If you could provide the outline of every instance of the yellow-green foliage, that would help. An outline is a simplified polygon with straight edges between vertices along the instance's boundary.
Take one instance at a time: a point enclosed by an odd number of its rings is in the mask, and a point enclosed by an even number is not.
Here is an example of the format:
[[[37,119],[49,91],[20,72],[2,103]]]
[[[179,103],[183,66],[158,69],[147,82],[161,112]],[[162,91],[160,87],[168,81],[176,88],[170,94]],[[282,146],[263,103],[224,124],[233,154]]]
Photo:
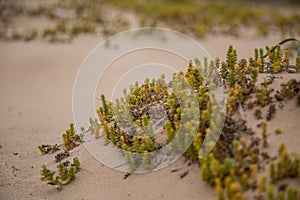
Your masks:
[[[73,159],[73,165],[72,163],[70,167],[65,167],[63,163],[59,163],[57,166],[58,170],[58,176],[54,176],[56,172],[54,171],[49,170],[45,165],[42,166],[41,175],[42,176],[41,179],[42,181],[46,181],[50,184],[59,186],[59,189],[61,189],[61,187],[68,184],[73,180],[75,179],[75,173],[79,171],[80,169],[80,163],[78,158],[77,157]]]
[[[256,182],[257,182],[258,176],[258,170],[256,165],[252,164],[250,166],[251,178]]]
[[[138,16],[140,26],[145,27],[154,27],[162,25],[175,29],[182,32],[193,34],[200,38],[212,33],[223,34],[235,36],[239,36],[241,28],[252,28],[256,29],[259,35],[266,36],[271,32],[270,27],[274,28],[284,36],[291,36],[298,34],[299,20],[299,13],[282,3],[264,6],[264,2],[245,2],[231,1],[227,2],[219,1],[201,1],[189,0],[185,1],[155,0],[150,1],[130,0],[125,0],[121,1],[117,0],[106,1],[102,0],[98,1],[92,0],[67,0],[50,3],[50,5],[41,3],[33,8],[29,7],[22,7],[17,11],[8,11],[11,13],[18,13],[18,15],[12,14],[11,17],[13,22],[16,16],[28,15],[36,17],[48,17],[55,23],[54,26],[44,29],[41,34],[34,34],[46,37],[54,37],[67,34],[71,39],[79,34],[94,33],[100,31],[105,36],[109,36],[128,29],[130,19],[120,14],[113,18],[108,10],[112,8],[117,8],[117,13],[122,12],[130,12],[135,11]],[[0,35],[1,39],[21,39],[28,40],[26,34],[14,31],[12,35],[6,33],[10,31],[5,28]],[[71,13],[69,17],[58,17],[55,10],[59,8],[64,8],[66,13]],[[3,8],[11,8],[9,1],[5,1]],[[289,13],[281,12],[274,12],[274,10],[282,10],[289,9]]]
[[[259,72],[276,71],[274,64],[285,62],[284,66],[288,66],[289,58],[288,51],[285,52],[285,59],[282,58],[280,45],[274,51],[267,49],[267,54],[273,65],[272,69],[267,69],[268,61],[263,54],[263,50],[255,49],[255,60],[250,58],[248,64],[246,59],[237,60],[237,51],[229,45],[226,61],[220,65],[220,60],[216,59],[216,65],[204,58],[204,67],[197,59],[195,67],[191,61],[186,72],[175,73],[171,82],[166,84],[163,76],[152,80],[146,79],[142,85],[136,84],[131,86],[129,92],[124,88],[124,97],[116,100],[116,105],[106,100],[105,96],[101,94],[102,106],[96,110],[100,121],[89,119],[96,138],[99,138],[99,124],[103,129],[105,139],[123,150],[126,162],[132,172],[141,166],[147,169],[151,168],[151,158],[155,151],[163,146],[156,141],[149,107],[157,104],[165,109],[167,116],[163,128],[167,135],[166,143],[172,143],[173,150],[181,150],[183,146],[189,147],[185,153],[187,157],[194,160],[199,159],[202,179],[215,188],[219,200],[245,200],[243,193],[249,189],[258,189],[260,197],[266,197],[270,200],[274,199],[274,185],[268,185],[265,175],[258,183],[258,174],[262,157],[268,157],[260,153],[258,149],[262,144],[249,134],[250,140],[243,135],[246,130],[240,133],[232,117],[236,112],[238,106],[244,106],[249,94],[256,94],[257,103],[262,106],[267,105],[270,101],[269,96],[270,92],[266,86],[270,83],[265,81],[259,89],[255,86]],[[220,69],[221,80],[229,94],[229,99],[226,103],[227,115],[224,128],[214,150],[209,153],[207,157],[202,157],[202,153],[207,151],[208,147],[214,146],[215,140],[202,147],[203,138],[208,136],[215,139],[213,133],[218,131],[219,125],[223,123],[222,119],[223,115],[219,110],[214,95],[210,95],[210,84],[214,85],[204,75],[218,73],[216,68]],[[287,153],[285,146],[281,144],[279,150],[279,159],[270,163],[270,182],[275,185],[279,181],[283,179],[300,177],[300,159]],[[60,186],[68,183],[75,178],[74,172],[79,171],[79,159],[75,158],[72,166],[68,171],[61,162],[58,166],[59,175],[54,178],[54,173],[43,166],[42,173],[43,179]],[[180,101],[174,93],[168,91],[168,87],[182,96],[187,95],[185,88],[185,80],[193,87],[198,103],[185,110],[180,107]],[[74,127],[73,123],[63,136],[63,142],[65,149],[70,150],[75,147],[80,140],[79,136],[75,134]],[[267,122],[261,122],[262,130],[263,146],[267,148]],[[197,106],[201,110],[199,119],[186,120],[195,112]],[[50,152],[55,147],[42,145],[38,147],[42,153]],[[297,191],[293,189],[288,189],[288,198],[294,200],[297,196]],[[179,128],[184,129],[184,134],[176,135]],[[175,136],[179,137],[178,141],[173,141]],[[280,198],[284,198],[284,194],[280,193]],[[192,104],[189,97],[187,99],[188,103]],[[233,131],[229,130],[227,134],[226,129],[234,129]],[[219,153],[224,150],[224,154]]]
[[[240,27],[244,26],[248,27],[252,25],[257,28],[258,33],[266,36],[269,32],[269,26],[276,26],[284,34],[295,31],[295,30],[287,27],[297,27],[297,14],[287,16],[282,14],[282,12],[273,12],[274,8],[271,6],[265,7],[259,4],[259,2],[252,7],[247,4],[243,4],[239,2],[201,1],[201,2],[192,0],[184,1],[155,0],[148,2],[133,0],[127,0],[123,1],[111,1],[109,2],[122,8],[133,9],[143,14],[143,21],[157,21],[165,23],[170,26],[174,26],[181,31],[193,31],[197,36],[202,37],[209,33],[219,32],[238,36]],[[216,28],[215,24],[219,24]]]
[[[279,191],[278,196],[278,200],[284,200],[284,191]]]
[[[297,71],[300,71],[300,56],[297,56],[296,59],[296,63]]]
[[[274,186],[273,185],[269,185],[267,193],[267,200],[274,200],[275,199],[274,196]]]
[[[150,167],[150,157],[148,151],[144,151],[142,157],[142,161],[143,167],[147,169],[148,168]]]
[[[269,103],[269,92],[267,87],[265,86],[261,86],[258,90],[257,95],[256,93],[257,103],[263,107]]]
[[[218,178],[215,180],[216,184],[216,195],[217,193],[218,200],[224,200],[224,195],[223,191],[222,184],[219,178]]]
[[[262,132],[263,142],[263,146],[266,147],[268,146],[267,137],[267,123],[266,122],[262,122],[261,127],[262,125]]]
[[[288,200],[297,200],[299,195],[299,194],[298,190],[291,187],[288,187],[287,192],[287,194]]]
[[[214,150],[205,157],[200,156],[210,148],[211,142],[202,147],[203,137],[213,137],[212,133],[218,130],[218,125],[222,124],[222,115],[218,110],[218,106],[209,92],[209,87],[205,80],[212,84],[204,75],[219,73],[215,68],[220,68],[220,74],[224,80],[222,80],[229,94],[229,99],[226,104],[227,114],[229,118],[236,113],[238,107],[244,104],[251,93],[256,95],[256,103],[262,106],[268,105],[271,101],[270,94],[271,90],[267,88],[269,83],[266,79],[260,88],[255,86],[259,72],[271,72],[276,69],[270,67],[269,59],[273,65],[277,63],[288,65],[288,51],[285,52],[285,56],[283,60],[280,46],[271,49],[267,47],[267,59],[262,49],[255,50],[255,60],[250,58],[248,63],[245,59],[238,60],[237,53],[233,46],[229,46],[227,53],[226,61],[220,65],[220,60],[216,59],[216,63],[210,62],[205,58],[203,67],[198,59],[195,66],[190,62],[186,73],[182,72],[174,73],[171,83],[166,84],[164,76],[153,80],[146,79],[142,85],[137,84],[130,86],[130,91],[124,90],[124,98],[117,100],[115,105],[105,100],[105,95],[101,95],[102,105],[97,111],[106,138],[116,146],[125,150],[125,159],[132,171],[141,166],[148,169],[151,165],[150,155],[159,147],[155,139],[155,135],[152,125],[152,121],[147,113],[147,108],[157,103],[166,110],[167,118],[163,126],[167,136],[167,143],[171,143],[173,150],[180,150],[185,146],[189,145],[188,141],[193,141],[185,153],[187,157],[194,160],[199,158],[202,179],[211,185],[216,187],[216,191],[219,199],[225,199],[225,192],[228,199],[244,199],[242,192],[252,188],[258,187],[258,192],[263,193],[268,188],[269,197],[271,188],[267,185],[265,176],[258,183],[258,170],[257,163],[262,159],[258,149],[262,143],[253,145],[240,135],[232,139],[230,145],[226,139],[226,131]],[[270,164],[270,172],[271,182],[275,184],[279,180],[286,177],[298,175],[299,160],[292,160],[286,152],[285,148],[281,147],[280,160]],[[180,106],[180,101],[175,94],[168,91],[167,86],[174,92],[183,96],[187,94],[183,80],[187,81],[193,88],[198,101],[198,105],[201,112],[199,125],[195,126],[197,120],[187,120],[194,111],[188,108],[183,112]],[[261,122],[262,130],[263,146],[267,148],[267,122]],[[119,124],[124,121],[137,131],[132,134],[128,134],[129,129],[123,129]],[[176,135],[180,127],[186,133]],[[287,170],[287,166],[292,166],[292,172]],[[224,149],[229,152],[220,153]],[[178,136],[177,140],[173,139]]]
[[[228,196],[227,196],[229,200],[240,199],[244,199],[243,195],[241,193],[242,188],[240,184],[236,182],[234,182],[229,185],[229,189]]]
[[[243,190],[247,190],[249,186],[248,179],[248,175],[245,173],[244,172],[241,176],[241,183]]]
[[[69,151],[70,150],[71,150],[77,146],[78,146],[80,142],[80,138],[78,134],[75,133],[75,131],[73,123],[71,123],[70,126],[70,128],[66,130],[66,132],[62,135],[63,139],[63,144],[65,149]]]
[[[275,165],[273,161],[270,165],[270,172],[271,182],[274,183],[276,182]]]
[[[276,162],[272,162],[270,165],[270,174],[271,182],[274,183],[275,183],[281,180],[289,177],[294,178],[295,178],[299,177],[299,173],[300,161],[299,157],[288,154],[284,144],[280,144],[279,149],[279,158]]]
[[[260,181],[258,187],[259,193],[265,192],[266,190],[266,176],[263,176]]]

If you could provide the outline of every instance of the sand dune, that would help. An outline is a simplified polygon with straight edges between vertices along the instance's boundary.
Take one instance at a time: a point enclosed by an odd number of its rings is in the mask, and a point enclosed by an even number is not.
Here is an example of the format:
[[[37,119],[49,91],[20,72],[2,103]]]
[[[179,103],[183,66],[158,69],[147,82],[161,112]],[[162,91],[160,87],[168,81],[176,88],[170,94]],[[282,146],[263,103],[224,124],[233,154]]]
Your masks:
[[[79,66],[90,50],[100,42],[103,38],[80,36],[70,44],[50,44],[39,40],[28,43],[22,42],[0,42],[0,134],[0,199],[124,199],[173,199],[214,199],[214,190],[201,180],[198,165],[189,165],[189,162],[182,158],[166,168],[153,173],[133,175],[125,180],[123,178],[124,174],[109,168],[100,163],[81,146],[72,151],[72,155],[80,158],[82,171],[77,175],[76,180],[59,192],[39,180],[41,165],[46,164],[51,168],[55,168],[56,164],[53,160],[53,155],[42,156],[36,146],[44,143],[61,143],[61,135],[72,121],[72,89]],[[275,44],[280,40],[279,36],[257,39],[244,37],[239,39],[221,36],[216,37],[211,36],[200,42],[213,57],[217,56],[224,58],[228,45],[233,44],[242,58],[252,56],[254,47],[262,47]],[[285,124],[293,131],[299,130],[299,124],[293,123],[299,119],[299,109],[292,106],[287,111],[294,113],[290,117],[289,124]],[[292,150],[300,152],[297,141],[290,136],[283,135],[279,138],[291,143]],[[282,114],[277,116],[272,123],[284,126],[286,115]],[[188,175],[181,180],[180,176],[184,171],[189,171]],[[180,169],[176,172],[170,172],[174,169]],[[277,139],[271,138],[272,141]]]

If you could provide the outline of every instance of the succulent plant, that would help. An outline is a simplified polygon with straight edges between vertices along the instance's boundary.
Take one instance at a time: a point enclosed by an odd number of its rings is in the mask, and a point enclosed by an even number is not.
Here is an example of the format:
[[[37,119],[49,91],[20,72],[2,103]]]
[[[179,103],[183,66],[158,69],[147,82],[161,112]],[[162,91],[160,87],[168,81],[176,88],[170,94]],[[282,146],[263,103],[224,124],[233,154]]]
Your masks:
[[[224,195],[223,191],[222,184],[219,178],[218,178],[215,180],[216,184],[216,195],[217,193],[218,200],[224,200]]]
[[[267,137],[267,123],[266,122],[262,122],[261,127],[262,125],[262,132],[263,142],[263,146],[266,148],[268,146]]]
[[[54,144],[56,145],[43,144],[41,145],[39,145],[38,148],[42,154],[54,153],[55,152],[60,150],[60,145]]]
[[[273,185],[269,185],[268,187],[267,194],[267,199],[270,200],[274,200],[275,199],[274,194],[274,186]]]
[[[278,196],[278,200],[284,200],[285,199],[284,196],[284,191],[279,191]]]
[[[288,187],[287,192],[288,196],[288,200],[297,200],[299,196],[299,194],[298,190],[291,187]]]
[[[80,164],[78,159],[77,157],[72,161],[74,162],[70,167],[66,167],[61,161],[57,166],[58,170],[58,174],[56,177],[55,174],[57,172],[49,170],[45,165],[42,166],[41,175],[42,176],[41,180],[44,181],[48,181],[49,184],[59,186],[59,189],[62,189],[62,186],[64,186],[68,184],[73,180],[75,179],[75,173],[79,171],[80,169]]]
[[[273,161],[270,165],[270,172],[271,182],[274,183],[275,183],[277,178],[276,175],[275,168],[275,164]]]
[[[298,73],[300,70],[300,56],[296,56],[296,66]]]
[[[266,176],[263,176],[260,181],[258,187],[258,189],[259,193],[262,193],[266,191]]]
[[[80,141],[80,137],[79,135],[75,133],[74,125],[72,122],[70,125],[70,128],[66,130],[66,132],[62,135],[63,139],[63,144],[65,149],[69,151],[70,150],[71,150],[80,144],[81,140]]]
[[[203,180],[215,188],[218,199],[229,200],[246,199],[244,193],[252,189],[254,193],[258,193],[258,199],[275,199],[274,188],[278,182],[286,178],[293,178],[300,177],[300,162],[299,158],[288,153],[283,143],[279,148],[279,158],[270,164],[270,173],[268,177],[264,176],[258,181],[262,163],[269,162],[270,156],[264,151],[260,151],[261,143],[265,149],[268,145],[267,136],[267,122],[261,122],[261,134],[262,140],[247,127],[245,120],[235,118],[240,114],[240,109],[245,107],[251,109],[257,106],[268,106],[266,121],[271,120],[276,112],[276,104],[272,104],[271,89],[267,86],[272,83],[272,79],[265,79],[261,86],[257,86],[258,73],[280,72],[289,67],[289,52],[285,51],[283,59],[280,45],[267,49],[266,56],[261,48],[255,50],[255,59],[251,58],[238,60],[237,54],[233,46],[229,46],[225,63],[217,59],[214,63],[205,58],[203,67],[199,59],[189,63],[187,71],[175,73],[171,81],[166,83],[164,76],[152,80],[146,79],[141,85],[137,82],[130,86],[129,90],[124,89],[124,96],[114,103],[107,100],[105,96],[101,94],[102,105],[96,110],[99,120],[90,118],[90,130],[96,138],[100,137],[99,127],[101,127],[106,141],[123,150],[125,159],[131,172],[140,167],[151,170],[152,154],[166,144],[171,143],[173,150],[182,150],[183,146],[189,146],[183,155],[192,160],[198,160],[201,167],[201,176]],[[219,110],[216,100],[210,93],[210,87],[216,82],[211,82],[206,76],[214,76],[218,73],[223,79],[224,86],[229,98],[225,105],[227,113],[222,131],[213,150],[205,157],[200,156],[208,150],[211,144],[202,145],[206,136],[215,139],[213,134],[222,122],[223,114]],[[73,180],[80,164],[78,159],[74,159],[70,169],[66,170],[66,166],[60,163],[58,167],[59,173],[56,180],[53,172],[44,167],[44,179],[57,185],[62,185],[67,180]],[[199,125],[197,120],[188,120],[194,109],[181,110],[180,99],[174,94],[187,95],[192,95],[185,90],[186,82],[192,87],[194,94],[198,101],[192,108],[200,108]],[[285,98],[300,97],[298,80],[292,80],[282,86],[281,90],[274,96],[280,102]],[[63,145],[68,151],[77,146],[81,140],[75,132],[73,124],[69,128],[63,136]],[[166,139],[162,142],[158,142],[155,127],[157,122],[162,126]],[[46,154],[59,149],[59,145],[42,145],[38,147],[42,153]],[[160,112],[151,110],[158,106],[165,111],[166,118],[154,117]],[[254,113],[258,120],[262,115],[261,108],[256,107]],[[296,192],[291,189],[289,198],[294,198]],[[180,127],[186,134],[177,134]],[[284,198],[284,194],[280,194],[279,198]],[[188,103],[192,103],[189,98],[187,98]],[[173,140],[178,135],[178,140]],[[190,147],[188,141],[192,141]],[[255,101],[251,100],[254,95]],[[88,132],[83,129],[83,133]],[[279,132],[277,128],[274,132]]]

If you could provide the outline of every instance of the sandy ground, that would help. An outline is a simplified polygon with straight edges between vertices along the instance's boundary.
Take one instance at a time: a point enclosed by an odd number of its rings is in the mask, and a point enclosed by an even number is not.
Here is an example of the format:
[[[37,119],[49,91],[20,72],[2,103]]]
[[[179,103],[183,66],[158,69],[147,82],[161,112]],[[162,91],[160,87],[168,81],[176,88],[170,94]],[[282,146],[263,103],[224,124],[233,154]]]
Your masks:
[[[104,166],[91,156],[83,146],[75,149],[71,154],[80,158],[82,170],[78,173],[76,180],[59,192],[53,187],[49,186],[44,182],[40,182],[40,170],[43,163],[54,169],[56,164],[53,160],[53,155],[42,156],[36,146],[44,143],[61,143],[61,135],[72,121],[72,89],[79,66],[90,50],[100,42],[102,38],[81,36],[69,44],[49,44],[44,41],[35,41],[27,43],[21,42],[0,42],[0,90],[1,94],[0,105],[0,199],[126,199],[185,199],[189,200],[198,199],[214,199],[214,190],[205,184],[200,177],[200,171],[196,164],[189,166],[183,157],[166,168],[153,173],[133,175],[125,180],[123,178],[124,174]],[[213,57],[220,56],[224,58],[228,45],[233,44],[237,49],[240,56],[252,56],[254,47],[261,47],[274,44],[281,39],[277,36],[256,39],[250,38],[237,39],[229,37],[212,37],[200,42]],[[282,114],[276,116],[273,123],[281,127],[284,133],[278,137],[286,142],[292,141],[291,146],[294,151],[300,152],[297,140],[292,137],[300,128],[299,123],[300,109],[291,106],[286,114],[293,113],[288,119]],[[188,170],[188,175],[181,180],[180,175]],[[172,174],[172,169],[182,169]],[[283,126],[292,127],[288,129],[282,128]],[[279,140],[274,137],[270,140]]]

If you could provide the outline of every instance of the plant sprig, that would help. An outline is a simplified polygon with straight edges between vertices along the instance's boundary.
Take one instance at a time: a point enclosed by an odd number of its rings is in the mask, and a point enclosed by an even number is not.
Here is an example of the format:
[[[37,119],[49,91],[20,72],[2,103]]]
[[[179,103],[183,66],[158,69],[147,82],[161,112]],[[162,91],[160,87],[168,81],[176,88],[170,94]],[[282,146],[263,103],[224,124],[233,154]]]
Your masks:
[[[56,171],[52,171],[48,169],[45,165],[42,166],[41,175],[42,176],[41,179],[43,181],[48,181],[48,184],[52,185],[56,185],[60,187],[57,189],[61,190],[63,185],[64,186],[67,185],[76,178],[75,173],[77,173],[80,169],[80,163],[78,158],[76,156],[73,160],[73,164],[72,164],[69,166],[64,163],[65,162],[60,162],[57,166],[58,170],[58,174],[59,175],[55,176]]]

